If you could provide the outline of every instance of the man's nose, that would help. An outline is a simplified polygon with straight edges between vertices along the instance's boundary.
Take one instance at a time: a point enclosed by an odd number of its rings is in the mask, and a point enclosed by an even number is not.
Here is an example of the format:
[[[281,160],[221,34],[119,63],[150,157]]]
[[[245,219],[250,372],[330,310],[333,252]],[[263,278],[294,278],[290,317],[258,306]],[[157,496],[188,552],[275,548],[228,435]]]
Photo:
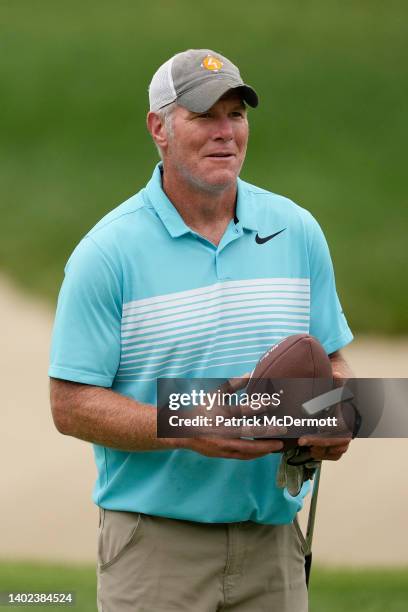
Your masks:
[[[214,139],[221,139],[225,141],[232,140],[233,136],[232,120],[228,117],[224,117],[217,120],[214,132]]]

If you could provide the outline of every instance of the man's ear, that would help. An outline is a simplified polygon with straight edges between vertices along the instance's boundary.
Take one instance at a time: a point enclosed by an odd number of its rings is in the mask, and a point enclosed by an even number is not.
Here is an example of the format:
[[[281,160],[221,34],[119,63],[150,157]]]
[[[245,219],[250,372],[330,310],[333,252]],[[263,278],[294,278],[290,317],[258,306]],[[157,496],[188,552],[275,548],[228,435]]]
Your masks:
[[[168,141],[167,132],[164,121],[160,117],[156,112],[148,112],[146,122],[148,131],[149,131],[156,145],[163,149],[167,147]]]

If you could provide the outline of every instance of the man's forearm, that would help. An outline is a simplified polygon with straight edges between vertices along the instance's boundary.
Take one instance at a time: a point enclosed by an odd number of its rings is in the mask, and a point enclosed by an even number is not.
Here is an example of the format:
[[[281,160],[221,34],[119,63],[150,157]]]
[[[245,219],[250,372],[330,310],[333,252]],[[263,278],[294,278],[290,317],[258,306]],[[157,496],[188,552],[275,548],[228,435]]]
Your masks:
[[[55,424],[60,432],[86,441],[121,450],[130,451],[164,450],[176,447],[177,440],[157,438],[157,411],[154,406],[139,402],[108,389],[55,379],[51,379],[51,386],[50,390],[52,411]]]

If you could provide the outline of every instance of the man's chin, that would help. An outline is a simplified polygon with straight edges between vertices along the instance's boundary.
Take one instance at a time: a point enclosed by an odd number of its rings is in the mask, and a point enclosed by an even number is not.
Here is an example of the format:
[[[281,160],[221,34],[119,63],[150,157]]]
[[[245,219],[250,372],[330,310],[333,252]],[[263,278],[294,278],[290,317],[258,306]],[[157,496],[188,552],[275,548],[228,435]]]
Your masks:
[[[233,172],[219,171],[220,172],[208,174],[203,176],[195,177],[195,183],[202,188],[212,192],[221,192],[236,185],[237,174]]]

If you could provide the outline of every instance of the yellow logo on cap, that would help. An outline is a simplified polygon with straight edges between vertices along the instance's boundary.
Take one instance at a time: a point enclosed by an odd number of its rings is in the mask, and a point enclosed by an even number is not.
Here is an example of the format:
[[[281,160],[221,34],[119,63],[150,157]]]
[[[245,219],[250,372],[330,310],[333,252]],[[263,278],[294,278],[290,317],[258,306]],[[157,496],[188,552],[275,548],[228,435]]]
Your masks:
[[[209,55],[203,60],[203,61],[201,65],[206,69],[212,71],[218,71],[222,68],[223,64],[220,60],[213,56]]]

